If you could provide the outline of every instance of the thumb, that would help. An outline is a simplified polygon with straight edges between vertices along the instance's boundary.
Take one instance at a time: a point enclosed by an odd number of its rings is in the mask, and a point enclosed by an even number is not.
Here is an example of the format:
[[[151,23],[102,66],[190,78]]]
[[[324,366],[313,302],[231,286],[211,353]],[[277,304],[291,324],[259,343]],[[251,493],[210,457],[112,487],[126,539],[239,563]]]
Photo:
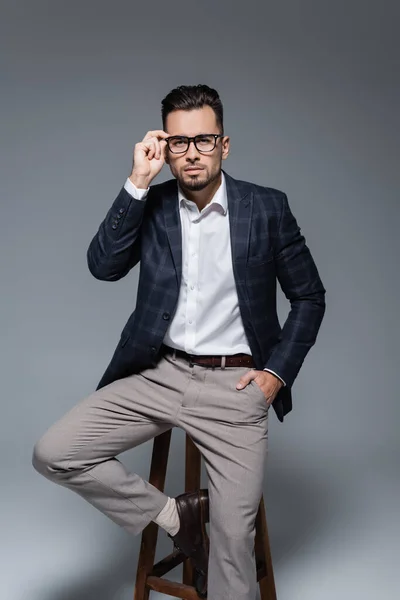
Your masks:
[[[245,387],[253,378],[252,375],[252,371],[251,371],[247,373],[240,378],[236,386],[237,389],[241,389]]]
[[[241,378],[241,381],[240,379],[236,386],[237,389],[241,389],[245,387],[246,386],[248,382],[244,382]]]

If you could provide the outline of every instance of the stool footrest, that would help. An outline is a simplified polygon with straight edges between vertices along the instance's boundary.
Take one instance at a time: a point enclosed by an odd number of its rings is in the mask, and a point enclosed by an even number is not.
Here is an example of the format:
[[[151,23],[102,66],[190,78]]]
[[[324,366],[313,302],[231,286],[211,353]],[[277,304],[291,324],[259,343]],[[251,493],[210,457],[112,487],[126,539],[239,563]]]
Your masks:
[[[162,579],[152,576],[147,577],[146,587],[152,590],[178,598],[185,600],[199,600],[199,597],[194,587],[186,584],[172,581],[164,578]]]

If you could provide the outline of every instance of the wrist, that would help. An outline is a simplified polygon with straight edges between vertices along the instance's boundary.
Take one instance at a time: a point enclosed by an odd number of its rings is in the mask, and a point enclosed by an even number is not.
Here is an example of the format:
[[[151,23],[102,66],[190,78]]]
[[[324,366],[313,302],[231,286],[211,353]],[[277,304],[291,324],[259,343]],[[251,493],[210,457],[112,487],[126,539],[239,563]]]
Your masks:
[[[132,172],[130,176],[129,175],[129,180],[138,188],[143,189],[147,189],[149,186],[151,182],[151,178],[147,176],[142,175]]]

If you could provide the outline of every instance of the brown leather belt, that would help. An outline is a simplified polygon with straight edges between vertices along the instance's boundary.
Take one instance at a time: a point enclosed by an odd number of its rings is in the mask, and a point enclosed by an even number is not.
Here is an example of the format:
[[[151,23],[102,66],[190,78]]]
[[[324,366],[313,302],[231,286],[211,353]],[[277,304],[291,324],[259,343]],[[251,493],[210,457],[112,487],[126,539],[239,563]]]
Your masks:
[[[245,367],[255,368],[255,364],[251,355],[240,353],[232,355],[227,355],[224,357],[220,355],[197,355],[189,354],[179,349],[175,349],[164,344],[162,344],[161,351],[162,354],[175,354],[177,356],[184,358],[189,361],[190,365],[196,364],[209,367],[219,367],[223,366],[223,358],[225,358],[225,366],[230,366],[234,367],[239,366],[247,366]]]

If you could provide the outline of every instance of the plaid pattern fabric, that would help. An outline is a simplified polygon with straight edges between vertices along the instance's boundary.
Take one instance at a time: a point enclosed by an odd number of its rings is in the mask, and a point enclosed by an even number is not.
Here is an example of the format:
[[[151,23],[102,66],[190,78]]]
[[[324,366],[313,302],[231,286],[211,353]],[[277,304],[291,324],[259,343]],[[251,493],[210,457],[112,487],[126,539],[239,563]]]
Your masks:
[[[226,180],[232,252],[232,263],[243,324],[257,369],[269,368],[281,376],[287,384],[279,391],[272,405],[280,422],[292,408],[292,385],[309,350],[315,342],[325,311],[325,290],[305,239],[290,209],[286,194],[276,189],[238,180],[224,172]],[[87,252],[88,267],[93,276],[100,280],[116,281],[122,278],[139,262],[140,268],[136,307],[126,322],[111,360],[96,389],[149,366],[156,361],[165,333],[174,314],[179,293],[182,270],[182,249],[177,180],[171,180],[151,186],[146,201],[135,200],[125,189],[121,189],[91,242]],[[277,280],[290,304],[290,311],[282,328],[279,322],[276,307],[276,284]]]

